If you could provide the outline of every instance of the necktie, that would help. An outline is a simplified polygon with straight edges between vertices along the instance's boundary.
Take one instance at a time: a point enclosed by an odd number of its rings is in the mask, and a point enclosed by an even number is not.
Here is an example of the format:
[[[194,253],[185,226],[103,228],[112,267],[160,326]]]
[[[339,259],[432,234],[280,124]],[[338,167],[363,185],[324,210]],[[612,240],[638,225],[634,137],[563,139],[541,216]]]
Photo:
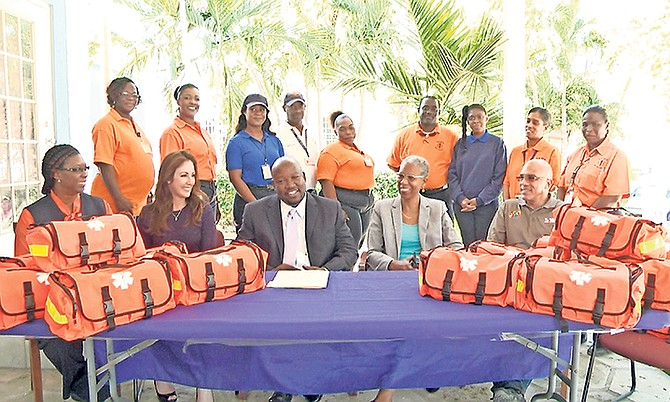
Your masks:
[[[283,263],[293,266],[296,264],[298,236],[298,218],[296,209],[292,208],[287,215],[287,221],[284,239],[284,246]]]

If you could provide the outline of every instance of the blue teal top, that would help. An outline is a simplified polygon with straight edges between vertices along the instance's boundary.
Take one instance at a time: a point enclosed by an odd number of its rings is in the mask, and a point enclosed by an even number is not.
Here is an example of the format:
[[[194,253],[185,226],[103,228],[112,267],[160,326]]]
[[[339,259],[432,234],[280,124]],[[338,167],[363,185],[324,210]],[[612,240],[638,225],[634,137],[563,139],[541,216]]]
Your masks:
[[[227,170],[231,170],[242,169],[242,180],[248,185],[265,186],[270,184],[272,180],[263,178],[262,167],[266,163],[270,168],[278,158],[284,156],[284,150],[281,141],[274,135],[264,131],[262,143],[243,130],[231,138],[226,149],[226,164]]]
[[[401,243],[399,253],[399,260],[414,256],[414,255],[418,256],[421,250],[421,246],[419,238],[419,234],[418,225],[409,225],[402,222],[401,229]]]

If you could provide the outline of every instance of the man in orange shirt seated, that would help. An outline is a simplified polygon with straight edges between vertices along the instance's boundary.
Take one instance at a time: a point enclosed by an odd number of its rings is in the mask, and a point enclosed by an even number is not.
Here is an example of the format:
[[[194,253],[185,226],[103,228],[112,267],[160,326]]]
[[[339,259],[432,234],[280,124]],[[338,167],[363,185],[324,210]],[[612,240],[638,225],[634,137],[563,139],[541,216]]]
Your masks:
[[[387,164],[393,171],[398,172],[402,160],[411,154],[423,157],[428,161],[430,168],[425,187],[421,192],[422,196],[443,201],[447,206],[450,217],[454,217],[451,199],[447,184],[447,173],[452,157],[454,146],[459,137],[458,133],[439,124],[438,119],[440,112],[439,102],[435,96],[426,96],[421,99],[418,110],[419,116],[419,122],[408,127],[396,137],[391,153],[387,159]]]
[[[525,128],[527,141],[522,145],[516,147],[510,152],[507,168],[506,175],[503,182],[503,200],[514,198],[520,194],[520,185],[517,179],[525,163],[534,159],[539,159],[547,161],[551,167],[552,171],[551,179],[553,183],[557,183],[560,177],[561,154],[557,148],[544,140],[544,136],[551,122],[551,116],[546,109],[539,107],[533,107],[528,113]]]
[[[599,209],[604,208],[614,208],[618,207],[622,198],[628,197],[629,191],[628,161],[626,155],[612,143],[609,137],[609,124],[606,110],[602,107],[594,105],[587,108],[583,114],[582,125],[582,133],[587,143],[569,157],[558,183],[558,198],[574,205],[581,205]]]

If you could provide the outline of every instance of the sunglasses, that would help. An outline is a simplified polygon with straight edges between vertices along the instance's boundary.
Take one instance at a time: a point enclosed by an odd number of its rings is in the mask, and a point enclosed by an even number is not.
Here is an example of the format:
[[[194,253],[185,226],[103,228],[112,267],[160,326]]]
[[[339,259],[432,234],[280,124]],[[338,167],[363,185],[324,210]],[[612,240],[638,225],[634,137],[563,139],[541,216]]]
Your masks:
[[[521,175],[517,176],[517,180],[520,182],[524,181],[524,179],[530,182],[535,182],[541,179],[547,179],[548,181],[548,178],[543,177],[534,175],[532,174],[519,174]]]

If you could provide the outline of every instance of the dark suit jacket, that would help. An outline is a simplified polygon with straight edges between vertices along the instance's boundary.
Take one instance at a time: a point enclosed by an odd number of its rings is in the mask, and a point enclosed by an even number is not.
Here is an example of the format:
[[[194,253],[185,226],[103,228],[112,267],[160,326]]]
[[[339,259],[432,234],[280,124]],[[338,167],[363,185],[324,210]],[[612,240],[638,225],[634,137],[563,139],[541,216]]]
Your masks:
[[[305,238],[310,262],[313,266],[325,267],[329,270],[351,270],[358,257],[353,238],[345,222],[343,213],[338,202],[306,192]],[[280,201],[277,195],[272,195],[245,205],[242,225],[237,238],[254,242],[269,253],[268,264],[268,269],[273,269],[282,263],[284,243],[280,205]]]

